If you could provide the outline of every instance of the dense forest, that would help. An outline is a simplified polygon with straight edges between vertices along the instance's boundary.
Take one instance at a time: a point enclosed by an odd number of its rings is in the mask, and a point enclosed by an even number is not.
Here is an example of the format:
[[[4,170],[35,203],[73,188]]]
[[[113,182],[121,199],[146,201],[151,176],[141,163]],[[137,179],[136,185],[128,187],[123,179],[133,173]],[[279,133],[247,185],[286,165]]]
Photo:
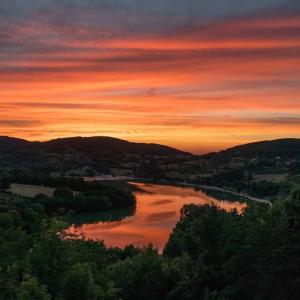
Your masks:
[[[0,184],[0,189],[3,189],[7,193],[4,189],[8,189],[12,182],[29,185],[44,186],[56,188],[53,194],[54,195],[50,197],[44,194],[38,194],[32,199],[23,198],[22,202],[28,202],[35,205],[41,205],[47,214],[50,216],[57,213],[64,214],[69,211],[78,213],[85,212],[134,207],[136,203],[135,198],[129,185],[125,185],[113,186],[95,181],[87,182],[80,178],[73,178],[61,177],[53,178],[46,176],[36,176],[29,172],[21,171],[17,171],[1,177]]]
[[[49,214],[45,203],[29,200],[1,192],[0,205],[0,299],[7,300],[15,299],[22,300],[47,300],[51,299],[66,300],[126,299],[131,300],[146,299],[193,300],[206,299],[298,299],[300,294],[300,188],[294,190],[286,200],[276,204],[271,208],[260,205],[252,205],[240,216],[234,211],[228,213],[216,207],[189,205],[182,207],[180,220],[172,232],[162,255],[150,245],[141,250],[129,245],[125,249],[107,248],[103,242],[85,240],[84,237],[68,235],[65,231],[67,221],[66,214],[61,215]],[[59,190],[58,197],[63,197],[63,191]]]

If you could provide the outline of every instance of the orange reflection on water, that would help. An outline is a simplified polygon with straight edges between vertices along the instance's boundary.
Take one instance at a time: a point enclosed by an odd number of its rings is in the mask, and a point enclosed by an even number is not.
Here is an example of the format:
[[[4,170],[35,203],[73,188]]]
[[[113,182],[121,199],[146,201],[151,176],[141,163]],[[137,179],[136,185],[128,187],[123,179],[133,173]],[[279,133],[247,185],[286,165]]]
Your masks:
[[[196,191],[192,188],[186,187],[179,187],[164,185],[158,185],[138,183],[134,183],[138,188],[144,191],[135,193],[137,204],[135,215],[126,218],[120,221],[106,222],[101,222],[90,224],[83,224],[79,226],[72,225],[68,230],[71,233],[83,233],[87,239],[103,240],[107,246],[118,247],[122,248],[129,244],[137,246],[142,246],[151,243],[161,251],[161,252],[167,241],[170,233],[176,224],[180,217],[180,210],[184,204],[213,204],[227,211],[236,209],[239,214],[247,207],[246,203],[228,201],[224,200],[218,200],[200,191]]]

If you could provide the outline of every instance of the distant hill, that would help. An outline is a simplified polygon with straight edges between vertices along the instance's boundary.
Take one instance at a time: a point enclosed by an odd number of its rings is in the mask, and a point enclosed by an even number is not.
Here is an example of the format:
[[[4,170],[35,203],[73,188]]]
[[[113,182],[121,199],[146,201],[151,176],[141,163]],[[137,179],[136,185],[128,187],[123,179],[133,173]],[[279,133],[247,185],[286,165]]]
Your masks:
[[[36,151],[40,150],[46,152],[52,153],[71,152],[77,152],[87,156],[110,155],[124,155],[128,154],[147,155],[191,155],[190,153],[178,150],[174,148],[158,144],[148,143],[139,143],[129,142],[125,140],[109,137],[76,137],[56,139],[44,142],[30,142],[25,140],[4,136],[0,136],[0,153],[4,151],[11,150],[19,151],[22,150],[26,151],[31,150]]]
[[[77,137],[56,139],[44,142],[30,142],[25,140],[8,137],[0,137],[0,167],[18,168],[25,167],[35,170],[43,169],[44,170],[67,170],[79,168],[86,166],[102,168],[106,167],[118,167],[122,161],[124,157],[131,154],[141,156],[164,156],[168,157],[187,156],[192,154],[170,147],[157,144],[135,143],[111,137]]]
[[[156,144],[139,143],[129,142],[125,140],[109,137],[73,137],[71,138],[67,138],[57,139],[46,142],[38,142],[32,143],[32,147],[36,149],[41,149],[44,151],[54,153],[60,153],[63,151],[70,151],[77,152],[83,155],[86,155],[90,157],[95,157],[101,155],[125,155],[129,154],[146,155],[165,155],[169,156],[176,155],[190,155],[189,153],[182,151],[178,150],[174,148],[162,145]]]
[[[13,150],[20,149],[29,145],[31,143],[25,140],[11,137],[4,136],[0,136],[0,152],[3,152]]]
[[[300,139],[286,138],[288,139],[282,139],[250,143],[237,146],[215,153],[211,153],[201,156],[207,158],[220,158],[224,159],[232,157],[238,157],[251,158],[257,156],[269,158],[273,158],[277,156],[287,158],[300,158]]]
[[[158,144],[136,143],[120,139],[109,137],[77,137],[56,139],[44,142],[30,142],[25,140],[9,137],[2,136],[0,139],[0,167],[18,168],[25,167],[34,170],[62,171],[76,169],[84,167],[101,170],[109,170],[109,168],[118,168],[127,163],[128,163],[127,155],[135,155],[143,157],[148,156],[152,157],[151,162],[147,158],[136,162],[147,162],[155,169],[157,160],[152,156],[163,156],[172,161],[178,157],[192,158],[192,154],[170,147]],[[300,159],[300,139],[278,139],[280,140],[263,141],[236,146],[216,153],[209,153],[200,157],[221,162],[230,160],[237,157],[244,158],[249,158],[258,157],[262,159],[274,158],[277,156],[284,158],[295,158]],[[135,161],[133,157],[130,162],[134,165]]]

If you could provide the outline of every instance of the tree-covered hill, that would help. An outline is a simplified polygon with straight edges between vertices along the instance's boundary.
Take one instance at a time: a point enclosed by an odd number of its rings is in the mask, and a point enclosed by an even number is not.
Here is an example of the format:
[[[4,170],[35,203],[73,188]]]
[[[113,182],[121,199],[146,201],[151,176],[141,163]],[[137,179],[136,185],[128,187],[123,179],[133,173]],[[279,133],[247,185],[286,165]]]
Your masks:
[[[59,153],[63,151],[75,151],[88,156],[93,157],[100,155],[125,155],[129,154],[144,155],[188,155],[188,153],[167,146],[156,144],[138,143],[130,142],[120,139],[110,137],[106,137],[79,137],[65,138],[57,139],[46,142],[36,142],[31,145],[31,147],[41,149],[47,152],[55,152]]]
[[[285,139],[281,139],[266,141],[262,141],[240,145],[221,151],[217,153],[210,153],[202,156],[205,158],[230,158],[235,157],[248,158],[252,158],[257,156],[262,157],[274,157],[278,156],[282,158],[300,158],[300,139],[290,138]]]
[[[23,139],[21,139],[10,137],[4,136],[0,136],[0,153],[2,153],[8,151],[13,151],[17,149],[19,149],[20,150],[25,148],[25,147],[30,145],[30,142],[27,141]]]
[[[23,151],[30,150],[34,151],[38,150],[46,152],[57,153],[68,151],[74,151],[89,156],[93,157],[97,155],[125,155],[129,154],[146,155],[190,155],[189,153],[170,147],[158,144],[150,143],[136,143],[111,137],[106,137],[102,136],[96,137],[79,137],[63,138],[42,142],[31,142],[24,140],[11,137],[2,136],[0,139],[0,152],[11,150]]]
[[[110,137],[98,137],[78,137],[57,139],[44,142],[31,142],[10,137],[0,137],[0,167],[20,168],[25,167],[35,170],[62,171],[70,170],[87,166],[93,168],[100,169],[104,166],[112,167],[114,165],[118,166],[123,158],[131,155],[140,157],[155,156],[176,157],[187,156],[191,156],[191,154],[174,148],[158,144],[136,143]]]

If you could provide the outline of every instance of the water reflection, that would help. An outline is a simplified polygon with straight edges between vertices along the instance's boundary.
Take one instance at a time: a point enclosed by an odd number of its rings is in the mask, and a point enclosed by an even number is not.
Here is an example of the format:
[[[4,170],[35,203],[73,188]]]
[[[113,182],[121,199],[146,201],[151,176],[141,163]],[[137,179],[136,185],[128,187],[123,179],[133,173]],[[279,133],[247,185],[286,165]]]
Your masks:
[[[107,246],[112,246],[123,247],[129,244],[140,246],[152,243],[162,251],[170,233],[178,220],[180,216],[180,210],[184,204],[214,204],[228,211],[236,209],[239,214],[246,208],[246,203],[242,203],[238,201],[228,201],[228,195],[218,195],[218,198],[201,191],[197,191],[192,188],[138,183],[134,183],[140,191],[135,192],[137,200],[136,209],[118,210],[106,212],[82,215],[76,216],[72,221],[73,225],[69,226],[69,232],[84,234],[87,238],[92,239],[103,240]]]
[[[175,216],[176,216],[176,211],[169,211],[171,212],[167,212],[157,213],[151,214],[146,217],[146,220],[149,222],[161,222],[165,220],[169,219]]]
[[[174,200],[168,199],[164,199],[162,200],[154,201],[154,202],[150,204],[154,206],[158,205],[162,205],[167,204],[174,202]]]

